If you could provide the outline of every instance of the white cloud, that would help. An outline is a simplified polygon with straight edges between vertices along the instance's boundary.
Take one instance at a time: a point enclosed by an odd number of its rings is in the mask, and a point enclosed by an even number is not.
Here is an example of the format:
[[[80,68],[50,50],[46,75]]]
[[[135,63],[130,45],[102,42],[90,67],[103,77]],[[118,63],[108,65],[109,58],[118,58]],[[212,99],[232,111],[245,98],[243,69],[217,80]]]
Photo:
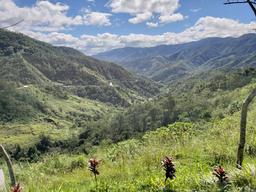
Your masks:
[[[110,26],[111,24],[111,22],[109,18],[112,15],[108,13],[96,12],[88,12],[90,13],[86,13],[86,15],[84,15],[83,19],[83,23],[86,25],[93,25],[106,26]]]
[[[124,0],[111,0],[108,5],[111,7],[113,12],[116,13],[124,13],[135,14],[147,12],[158,13],[164,14],[173,13],[178,9],[179,5],[179,0],[146,0],[148,1],[142,0],[128,0],[130,1]]]
[[[252,22],[248,24],[241,23],[238,21],[230,19],[224,18],[218,18],[207,16],[208,17],[203,17],[199,19],[193,27],[187,29],[181,33],[178,34],[178,36],[179,42],[183,37],[185,42],[197,40],[204,38],[213,37],[229,37],[229,36],[233,37],[237,37],[247,33],[251,33],[255,31],[253,31],[253,26],[255,26],[256,22]]]
[[[148,12],[144,12],[146,13],[137,14],[134,18],[129,19],[129,22],[133,24],[136,24],[141,23],[148,20],[152,17],[152,13]]]
[[[36,27],[35,30],[44,28],[47,31],[49,31],[69,25],[73,23],[81,22],[76,19],[78,18],[66,17],[66,13],[69,8],[68,6],[60,3],[53,4],[47,1],[39,1],[32,7],[19,7],[11,0],[0,0],[1,7],[0,10],[0,20],[2,25],[7,25],[14,22],[23,19],[25,20],[18,26],[22,26],[19,28],[23,28],[30,29]]]
[[[127,13],[134,17],[130,19],[129,20],[130,23],[136,24],[151,20],[153,16],[157,17],[161,23],[167,23],[179,21],[183,20],[185,17],[180,13],[175,13],[179,7],[179,0],[125,0],[110,0],[110,2],[106,5],[111,8],[113,13]]]
[[[184,16],[182,14],[178,13],[171,15],[163,15],[159,17],[160,23],[169,23],[179,21],[184,20]]]
[[[65,4],[59,3],[52,3],[49,1],[37,1],[33,6],[29,7],[20,7],[15,4],[13,0],[0,0],[0,20],[1,26],[6,26],[16,22],[22,19],[25,20],[15,29],[20,30],[48,32],[54,32],[63,30],[73,26],[82,25],[95,25],[106,26],[111,25],[109,18],[112,15],[107,13],[93,12],[85,13],[82,15],[77,15],[72,17],[68,16],[69,6]]]
[[[151,28],[155,28],[158,27],[158,23],[151,22],[147,22],[146,25]]]
[[[107,51],[117,48],[128,47],[150,47],[159,45],[164,44],[177,44],[194,41],[210,37],[237,37],[247,33],[251,33],[254,32],[253,28],[255,28],[256,23],[254,22],[247,24],[241,23],[237,21],[230,19],[225,18],[205,17],[201,17],[195,24],[195,25],[179,33],[175,33],[169,32],[159,35],[131,34],[125,35],[121,35],[106,33],[95,35],[83,35],[79,37],[73,37],[72,35],[61,33],[51,33],[45,34],[37,32],[27,32],[25,33],[37,39],[39,39],[51,43],[55,45],[67,46],[75,48],[83,52],[88,55],[92,55],[100,52]]]

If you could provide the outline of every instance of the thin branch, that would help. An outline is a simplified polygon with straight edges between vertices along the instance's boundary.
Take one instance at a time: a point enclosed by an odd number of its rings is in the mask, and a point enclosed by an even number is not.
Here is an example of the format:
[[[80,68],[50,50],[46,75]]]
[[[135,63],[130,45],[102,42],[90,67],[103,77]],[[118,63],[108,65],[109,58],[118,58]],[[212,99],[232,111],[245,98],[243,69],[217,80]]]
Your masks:
[[[235,0],[237,1],[233,0],[234,1],[226,0],[228,1],[224,3],[225,5],[232,4],[243,4],[248,3],[253,11],[256,17],[256,7],[253,5],[256,5],[256,1],[254,0],[253,1],[249,0],[242,0],[244,1]]]
[[[252,9],[256,17],[256,9],[254,5],[253,6],[253,2],[250,1],[250,0],[246,0],[248,1],[248,3]],[[255,4],[256,3],[254,3],[254,4]]]
[[[231,2],[229,1],[224,3],[225,5],[232,4],[244,4],[249,2],[247,1],[233,1]],[[256,2],[253,2],[249,1],[253,4],[256,4]]]

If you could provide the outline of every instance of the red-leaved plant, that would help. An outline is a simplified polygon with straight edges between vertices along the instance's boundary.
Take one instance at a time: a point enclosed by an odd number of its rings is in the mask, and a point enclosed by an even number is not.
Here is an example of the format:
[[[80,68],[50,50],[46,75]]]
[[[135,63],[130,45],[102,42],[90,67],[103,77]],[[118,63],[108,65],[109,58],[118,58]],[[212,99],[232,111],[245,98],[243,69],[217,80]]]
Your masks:
[[[101,161],[94,158],[93,158],[89,160],[88,163],[88,168],[94,175],[96,183],[97,181],[97,175],[99,175],[100,174],[98,170],[97,170],[99,165]]]
[[[22,189],[19,183],[18,184],[10,190],[12,191],[10,192],[21,192],[22,190]]]
[[[218,178],[220,184],[223,184],[228,182],[228,179],[227,174],[223,167],[222,166],[218,166],[218,167],[214,169],[213,174],[214,175]]]
[[[171,180],[175,178],[176,177],[175,174],[176,171],[175,166],[173,162],[173,159],[166,156],[161,162],[162,166],[163,166],[166,173],[166,174],[165,183],[169,177],[170,181]]]

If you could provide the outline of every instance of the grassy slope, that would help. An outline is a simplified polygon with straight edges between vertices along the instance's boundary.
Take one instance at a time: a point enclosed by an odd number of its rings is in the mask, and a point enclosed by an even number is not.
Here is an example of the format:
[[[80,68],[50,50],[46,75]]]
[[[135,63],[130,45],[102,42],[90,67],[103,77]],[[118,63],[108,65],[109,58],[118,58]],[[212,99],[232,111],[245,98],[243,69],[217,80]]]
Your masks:
[[[40,134],[51,135],[51,138],[55,140],[66,139],[78,134],[81,132],[81,128],[76,124],[82,120],[87,121],[92,121],[96,118],[100,118],[103,114],[116,111],[119,108],[114,108],[113,106],[83,98],[68,94],[66,98],[60,98],[39,88],[39,87],[30,84],[28,88],[24,88],[20,91],[28,92],[28,94],[35,95],[38,99],[38,100],[42,101],[47,111],[43,114],[37,114],[33,119],[0,124],[0,143],[5,144],[12,145],[19,144],[24,147],[30,146],[34,143],[38,141]],[[49,122],[44,119],[50,119],[55,122]]]
[[[215,120],[211,122],[203,124],[177,123],[166,128],[161,128],[156,131],[147,133],[141,140],[130,140],[114,145],[109,146],[103,145],[98,148],[93,148],[90,156],[66,155],[60,155],[56,154],[45,157],[40,163],[32,164],[24,164],[16,165],[15,168],[18,173],[18,179],[23,184],[25,191],[61,191],[65,192],[78,191],[182,191],[218,191],[222,189],[214,182],[214,178],[211,173],[214,167],[219,164],[224,165],[230,177],[231,183],[225,190],[234,191],[239,191],[245,188],[245,191],[252,191],[256,189],[255,165],[256,161],[255,154],[246,152],[245,167],[244,171],[238,171],[235,167],[237,146],[239,135],[239,112],[222,120]],[[164,172],[160,165],[160,160],[166,155],[174,156],[177,169],[177,178],[166,185],[164,183]],[[96,187],[92,176],[86,168],[86,160],[91,157],[96,157],[103,160],[100,170],[101,174],[98,178],[98,186]],[[250,110],[248,127],[247,146],[253,148],[256,146],[254,125],[255,125],[256,104],[254,103]],[[256,84],[252,84],[242,89],[226,93],[237,99],[244,98],[248,93]]]

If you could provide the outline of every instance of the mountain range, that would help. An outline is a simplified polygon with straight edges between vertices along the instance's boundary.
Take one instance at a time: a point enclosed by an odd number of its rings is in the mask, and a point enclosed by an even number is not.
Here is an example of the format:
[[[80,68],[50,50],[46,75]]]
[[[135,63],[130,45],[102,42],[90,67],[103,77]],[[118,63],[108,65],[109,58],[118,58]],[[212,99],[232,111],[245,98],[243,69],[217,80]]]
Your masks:
[[[169,82],[175,79],[196,73],[205,72],[212,70],[228,70],[244,67],[252,67],[256,66],[256,34],[247,34],[237,38],[226,37],[228,38],[209,38],[198,41],[183,44],[173,45],[163,45],[147,48],[132,48],[132,47],[117,49],[95,55],[94,57],[102,60],[114,62],[131,71],[141,74],[154,80],[168,83]]]

